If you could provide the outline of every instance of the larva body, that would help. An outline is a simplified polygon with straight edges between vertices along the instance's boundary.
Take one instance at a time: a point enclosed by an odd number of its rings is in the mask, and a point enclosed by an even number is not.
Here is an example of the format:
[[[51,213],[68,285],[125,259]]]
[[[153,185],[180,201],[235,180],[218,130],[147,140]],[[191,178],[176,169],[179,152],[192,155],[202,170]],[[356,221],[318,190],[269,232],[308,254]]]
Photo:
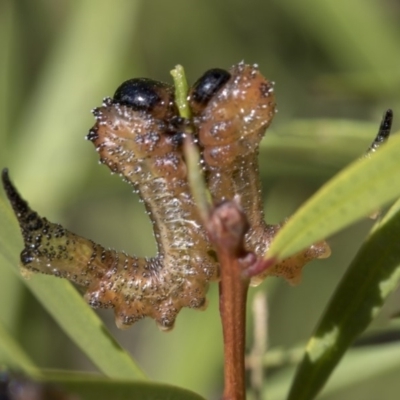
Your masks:
[[[114,172],[121,174],[138,192],[144,202],[153,224],[158,250],[157,256],[149,259],[128,256],[124,253],[106,249],[40,217],[31,211],[12,186],[8,177],[4,177],[9,197],[18,216],[25,242],[25,248],[21,258],[24,268],[63,277],[87,288],[85,298],[93,307],[114,308],[117,325],[123,328],[146,316],[153,317],[162,330],[172,329],[176,316],[182,307],[205,308],[209,281],[217,279],[218,273],[216,261],[188,187],[186,166],[182,158],[180,132],[170,131],[168,120],[171,116],[173,103],[166,88],[162,87],[163,103],[157,102],[156,109],[139,110],[106,98],[102,107],[95,109],[96,123],[87,136],[95,145],[102,161]]]
[[[206,168],[208,186],[215,202],[231,199],[236,195],[240,195],[240,202],[250,223],[251,227],[247,235],[247,240],[253,242],[252,238],[263,230],[264,222],[258,164],[258,146],[275,113],[275,101],[272,84],[265,80],[256,67],[243,64],[239,64],[231,69],[229,79],[211,99],[199,115],[194,120],[198,130],[199,142],[203,149],[203,157]]]
[[[241,205],[250,223],[250,228],[246,236],[246,250],[253,252],[262,258],[281,225],[267,225],[264,218],[258,163],[259,145],[276,112],[276,106],[272,83],[266,80],[259,71],[257,66],[238,63],[229,72],[222,70],[209,70],[197,81],[192,89],[190,97],[191,108],[195,113],[194,123],[196,127],[205,167],[207,183],[215,203],[239,196]],[[297,283],[303,266],[312,259],[326,256],[330,253],[324,241],[296,255],[269,269],[263,274],[252,279],[252,285],[257,285],[268,275],[284,276],[290,283]],[[205,96],[207,90],[212,92],[212,96]]]
[[[94,144],[102,162],[132,185],[142,199],[153,225],[158,251],[154,258],[139,258],[104,248],[38,216],[19,195],[9,179],[7,171],[3,171],[3,184],[20,224],[25,244],[21,257],[23,268],[66,278],[86,288],[85,298],[94,307],[114,308],[117,326],[123,328],[146,316],[153,318],[162,330],[172,329],[176,317],[182,307],[201,309],[205,307],[209,282],[219,279],[219,265],[193,198],[187,177],[187,169],[183,155],[182,140],[187,126],[197,137],[206,174],[207,184],[215,203],[239,197],[242,208],[251,226],[246,236],[246,251],[262,257],[281,225],[267,225],[264,221],[257,157],[259,144],[276,111],[272,85],[260,73],[256,67],[240,63],[232,68],[230,72],[218,69],[208,71],[194,86],[190,94],[190,104],[194,117],[185,121],[178,116],[172,87],[147,79],[135,79],[124,82],[116,91],[113,98],[105,99],[103,105],[93,111],[97,122],[86,137]],[[258,283],[267,275],[283,276],[290,282],[296,282],[303,266],[311,259],[327,256],[327,245],[323,243],[313,246],[253,278],[252,284]]]
[[[182,307],[200,308],[205,306],[205,298],[209,281],[217,278],[217,264],[205,232],[197,209],[190,194],[187,178],[187,170],[183,159],[179,137],[180,132],[170,130],[172,98],[164,98],[164,112],[161,104],[157,103],[158,110],[136,110],[129,105],[125,105],[106,100],[104,106],[94,110],[97,123],[87,136],[95,145],[101,160],[114,172],[121,174],[138,192],[144,203],[152,222],[158,249],[158,255],[151,259],[137,259],[131,262],[135,268],[125,268],[117,274],[110,274],[111,280],[118,282],[119,286],[129,285],[124,292],[130,293],[130,286],[136,284],[155,294],[153,300],[144,292],[139,299],[133,295],[115,314],[127,313],[128,303],[134,301],[132,307],[134,311],[149,302],[149,316],[155,318],[160,326],[166,329],[172,326],[175,317]],[[103,296],[104,286],[100,281],[98,289],[86,295],[94,305],[103,306],[104,302],[97,300]],[[151,309],[162,309],[161,316],[150,315]],[[137,269],[136,265],[140,266],[138,272],[126,279],[126,275]],[[135,322],[126,317],[126,325]]]

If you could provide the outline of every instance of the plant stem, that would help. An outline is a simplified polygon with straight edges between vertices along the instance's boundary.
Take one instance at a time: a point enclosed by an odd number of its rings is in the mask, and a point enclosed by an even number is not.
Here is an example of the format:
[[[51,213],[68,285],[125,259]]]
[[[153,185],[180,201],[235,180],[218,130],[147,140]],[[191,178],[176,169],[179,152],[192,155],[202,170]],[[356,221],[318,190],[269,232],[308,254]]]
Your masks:
[[[174,69],[170,71],[171,75],[172,75],[175,86],[175,101],[179,111],[180,116],[187,119],[191,117],[191,114],[187,98],[188,92],[188,86],[185,74],[184,69],[181,65],[177,65]]]
[[[246,252],[244,248],[244,236],[249,227],[247,218],[235,200],[223,203],[211,208],[200,166],[198,150],[189,136],[185,139],[184,151],[188,168],[188,176],[192,192],[207,229],[211,241],[215,246],[220,264],[220,312],[222,324],[224,344],[224,373],[225,379],[223,400],[245,400],[246,395],[245,374],[245,360],[246,306],[249,278],[244,276],[243,270],[255,262],[255,256]],[[175,86],[175,100],[181,117],[186,119],[191,117],[187,99],[188,88],[183,68],[179,64],[171,72]]]
[[[244,248],[244,236],[248,229],[248,222],[246,217],[236,201],[228,201],[216,206],[212,211],[206,224],[210,239],[215,246],[220,264],[220,282],[219,286],[220,296],[220,312],[223,332],[224,346],[224,387],[223,400],[245,400],[246,387],[245,382],[245,343],[246,325],[245,327],[247,293],[250,279],[243,277],[243,269],[254,262],[255,258],[254,254],[246,252]]]
[[[245,369],[244,356],[245,352],[246,314],[246,304],[248,287],[249,281],[242,278],[242,268],[238,259],[224,252],[219,249],[218,254],[221,266],[221,280],[219,286],[220,303],[219,304],[223,331],[224,345],[224,378],[225,384],[223,398],[225,400],[245,400]]]

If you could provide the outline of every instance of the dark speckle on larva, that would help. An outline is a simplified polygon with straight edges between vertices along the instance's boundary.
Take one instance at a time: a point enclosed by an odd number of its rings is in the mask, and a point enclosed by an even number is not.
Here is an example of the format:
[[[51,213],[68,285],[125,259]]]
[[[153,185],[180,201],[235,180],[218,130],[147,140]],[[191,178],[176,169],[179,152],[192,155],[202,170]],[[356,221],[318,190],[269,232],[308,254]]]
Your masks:
[[[259,87],[262,96],[268,98],[268,97],[272,97],[273,89],[273,83],[269,82],[264,83],[260,84],[260,89]]]

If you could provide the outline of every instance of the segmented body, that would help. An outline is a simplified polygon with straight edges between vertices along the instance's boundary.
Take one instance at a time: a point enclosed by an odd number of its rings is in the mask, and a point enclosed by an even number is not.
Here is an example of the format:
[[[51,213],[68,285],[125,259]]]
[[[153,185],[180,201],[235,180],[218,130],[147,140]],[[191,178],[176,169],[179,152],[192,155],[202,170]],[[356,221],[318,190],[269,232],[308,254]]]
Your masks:
[[[139,258],[111,250],[107,250],[91,241],[73,234],[59,226],[50,223],[31,212],[15,192],[13,204],[19,203],[19,214],[24,215],[20,221],[24,229],[26,249],[22,261],[24,266],[33,270],[64,277],[88,288],[85,297],[93,307],[115,308],[116,322],[119,327],[127,326],[146,316],[154,318],[161,329],[167,330],[173,327],[176,316],[182,307],[205,308],[209,281],[217,279],[218,272],[216,259],[202,224],[188,186],[186,165],[183,160],[181,145],[177,131],[169,131],[171,114],[167,103],[165,115],[155,112],[137,111],[126,105],[115,103],[110,99],[105,99],[103,106],[94,110],[96,123],[87,136],[95,145],[102,163],[106,164],[113,172],[121,174],[138,192],[143,200],[152,221],[159,254],[152,258]],[[36,222],[28,224],[29,218]],[[21,209],[28,210],[22,214]]]
[[[209,281],[217,278],[217,264],[189,189],[187,178],[187,172],[177,131],[168,131],[171,116],[167,105],[172,100],[166,100],[167,113],[156,117],[149,112],[136,111],[125,105],[115,104],[110,100],[106,100],[104,106],[94,111],[97,122],[89,134],[89,138],[95,145],[102,162],[109,166],[111,170],[120,174],[136,189],[143,200],[152,222],[158,249],[157,257],[149,259],[136,259],[127,261],[135,268],[126,268],[119,262],[118,271],[108,279],[121,288],[121,295],[125,298],[120,307],[116,309],[117,315],[124,315],[124,323],[131,324],[133,318],[127,309],[132,309],[136,315],[136,309],[147,308],[146,314],[156,319],[160,327],[171,328],[176,315],[182,307],[200,308],[204,306]],[[86,295],[92,304],[102,306],[106,297],[102,292],[109,282],[100,280],[96,290],[91,289]],[[133,296],[131,287],[140,287],[142,291]],[[125,271],[131,271],[131,276],[127,279]],[[108,290],[110,297],[115,295]]]
[[[239,63],[228,72],[220,69],[208,71],[193,87],[189,98],[194,118],[188,122],[179,118],[174,101],[172,88],[167,85],[146,79],[136,79],[125,82],[118,88],[113,98],[106,98],[102,106],[93,111],[97,122],[86,137],[94,144],[102,162],[132,185],[142,198],[153,225],[158,251],[154,258],[139,258],[102,247],[38,216],[19,195],[9,180],[7,171],[3,171],[3,183],[20,224],[25,244],[20,260],[25,268],[66,278],[86,288],[85,298],[94,307],[114,307],[117,326],[123,328],[146,316],[153,318],[162,330],[172,329],[176,316],[182,307],[201,309],[205,307],[209,282],[218,279],[218,263],[193,200],[187,178],[187,170],[182,151],[183,128],[188,125],[197,135],[206,173],[207,184],[215,203],[238,197],[251,226],[245,238],[247,250],[261,257],[281,225],[267,225],[264,220],[257,156],[259,144],[276,111],[272,85],[260,73],[256,67]],[[323,243],[315,245],[269,270],[262,276],[253,278],[253,284],[258,283],[267,274],[283,276],[291,282],[296,280],[303,266],[312,259],[326,255],[327,245]]]
[[[191,107],[195,114],[194,122],[198,135],[207,176],[207,183],[215,203],[239,196],[241,205],[250,223],[250,228],[246,236],[247,249],[262,258],[281,225],[267,225],[264,216],[258,162],[259,145],[276,112],[276,106],[272,83],[266,80],[259,71],[257,66],[240,63],[226,73],[222,69],[211,75],[212,82],[216,82],[212,97],[204,96],[202,86],[209,87],[209,72],[200,78],[193,87],[190,98]],[[257,285],[268,275],[282,276],[292,283],[296,283],[299,279],[302,267],[311,259],[329,256],[329,249],[325,242],[321,242],[291,258],[287,259],[252,279],[251,285]],[[219,79],[214,78],[217,73]]]

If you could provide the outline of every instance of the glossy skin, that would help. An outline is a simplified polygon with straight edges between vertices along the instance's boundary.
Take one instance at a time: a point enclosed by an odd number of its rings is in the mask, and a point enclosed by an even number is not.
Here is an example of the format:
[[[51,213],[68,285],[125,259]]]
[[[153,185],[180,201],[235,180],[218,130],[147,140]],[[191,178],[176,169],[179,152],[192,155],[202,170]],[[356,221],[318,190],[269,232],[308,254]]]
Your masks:
[[[191,109],[195,111],[194,123],[198,134],[206,171],[207,183],[215,203],[238,196],[251,227],[246,236],[246,249],[262,258],[281,225],[269,225],[265,223],[258,165],[258,157],[259,145],[276,111],[276,106],[272,83],[263,77],[256,66],[239,63],[229,71],[229,79],[224,82],[215,80],[215,86],[210,88],[208,72],[203,75],[191,91],[190,100]],[[308,262],[316,258],[323,258],[329,256],[330,252],[325,242],[321,242],[267,270],[262,275],[252,278],[252,285],[258,285],[267,275],[282,276],[294,285],[299,281],[302,268]],[[198,96],[199,92],[203,93],[207,89],[214,94],[206,101],[198,101],[199,97],[203,99],[208,96]]]
[[[87,137],[95,146],[102,162],[132,185],[142,198],[153,224],[158,253],[154,258],[139,258],[102,247],[38,216],[19,195],[9,179],[7,171],[3,171],[3,184],[20,224],[25,244],[21,257],[23,267],[35,271],[64,277],[86,288],[85,297],[92,307],[114,308],[117,326],[123,328],[147,316],[153,318],[162,330],[171,329],[182,306],[204,310],[209,282],[219,279],[218,263],[190,191],[182,147],[182,139],[188,126],[197,135],[206,172],[207,184],[216,203],[238,196],[250,225],[246,238],[246,250],[261,257],[281,225],[267,225],[264,221],[257,157],[259,144],[275,113],[275,104],[272,85],[260,73],[256,67],[239,63],[228,72],[220,69],[210,70],[194,84],[190,94],[190,104],[194,118],[188,122],[180,118],[174,103],[173,89],[168,85],[142,78],[125,81],[116,91],[114,97],[105,99],[103,105],[93,111],[96,122]],[[326,256],[328,252],[326,243],[313,246],[270,269],[261,276],[253,278],[253,284],[257,284],[267,275],[283,276],[291,283],[297,282],[303,266],[312,259]]]
[[[161,329],[167,330],[172,328],[177,314],[182,307],[205,308],[209,280],[217,280],[217,265],[215,256],[202,225],[198,211],[193,202],[186,177],[187,172],[179,143],[174,136],[180,132],[169,132],[169,119],[176,113],[171,88],[159,85],[154,86],[148,80],[144,89],[141,81],[142,100],[146,96],[152,99],[157,95],[161,101],[153,102],[137,111],[135,105],[126,101],[127,96],[122,96],[119,88],[114,99],[106,99],[103,106],[93,111],[97,122],[88,135],[88,139],[93,142],[102,162],[114,172],[118,173],[137,190],[144,202],[152,222],[159,253],[151,259],[132,257],[103,247],[71,233],[59,226],[50,223],[29,210],[26,204],[13,189],[10,182],[5,178],[8,193],[22,227],[26,248],[23,253],[22,262],[26,268],[67,278],[87,288],[85,298],[94,307],[114,307],[117,325],[122,328],[146,316],[154,318]],[[121,97],[125,99],[123,104],[118,103]]]

